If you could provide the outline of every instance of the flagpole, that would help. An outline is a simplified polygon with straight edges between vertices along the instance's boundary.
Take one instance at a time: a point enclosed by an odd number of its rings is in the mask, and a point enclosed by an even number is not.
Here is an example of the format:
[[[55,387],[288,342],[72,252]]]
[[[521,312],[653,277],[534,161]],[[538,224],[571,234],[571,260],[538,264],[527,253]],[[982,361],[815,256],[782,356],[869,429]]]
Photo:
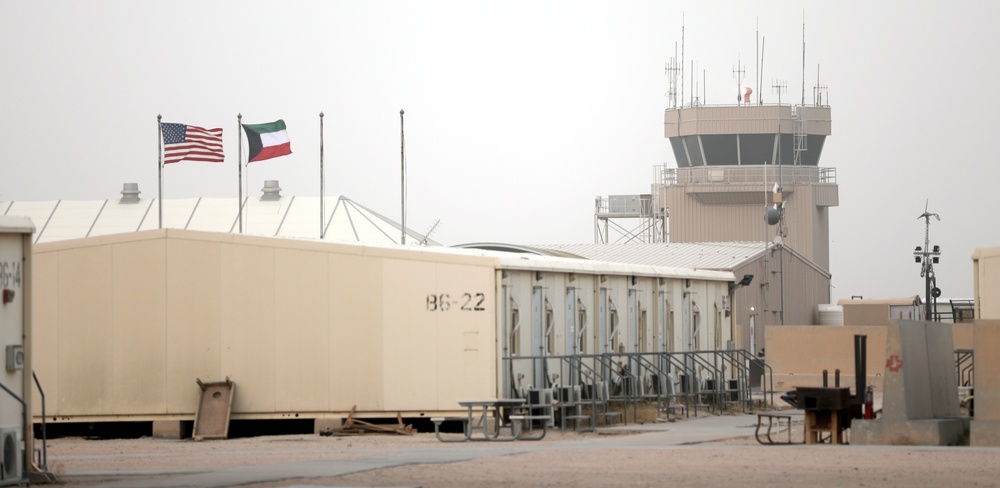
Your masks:
[[[325,205],[324,201],[325,193],[324,162],[324,143],[323,128],[324,114],[321,110],[319,114],[320,122],[320,239],[325,238],[325,230],[324,226],[325,222]]]
[[[238,157],[237,161],[238,165],[238,181],[239,185],[238,200],[238,211],[239,233],[243,234],[243,188],[242,165],[242,126],[241,121],[242,117],[241,113],[238,113],[238,126],[237,130],[238,138]]]
[[[401,225],[402,229],[401,244],[406,245],[406,177],[405,154],[404,120],[404,110],[400,109],[401,143],[401,215]]]
[[[163,177],[162,146],[162,115],[158,114],[157,118],[158,128],[158,133],[157,137],[158,143],[158,209],[159,216],[158,223],[158,228],[162,229],[163,209],[162,201],[163,187]]]

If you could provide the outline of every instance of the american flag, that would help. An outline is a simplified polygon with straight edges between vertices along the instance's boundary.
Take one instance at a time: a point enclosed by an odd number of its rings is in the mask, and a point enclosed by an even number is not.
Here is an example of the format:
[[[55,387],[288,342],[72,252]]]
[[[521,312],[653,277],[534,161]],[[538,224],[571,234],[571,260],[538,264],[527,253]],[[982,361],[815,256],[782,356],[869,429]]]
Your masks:
[[[224,156],[222,142],[222,128],[207,129],[195,126],[175,123],[161,123],[164,148],[164,164],[168,164],[183,161],[211,162],[220,163],[224,161]]]

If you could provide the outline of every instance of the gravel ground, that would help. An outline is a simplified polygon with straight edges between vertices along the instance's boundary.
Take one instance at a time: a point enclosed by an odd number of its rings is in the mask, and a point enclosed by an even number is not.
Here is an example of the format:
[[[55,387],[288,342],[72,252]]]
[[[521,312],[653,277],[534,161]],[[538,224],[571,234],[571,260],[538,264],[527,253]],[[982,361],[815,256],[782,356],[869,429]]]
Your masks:
[[[747,436],[697,444],[636,448],[629,445],[644,435],[627,430],[614,436],[593,433],[553,432],[538,443],[494,443],[440,444],[430,432],[407,436],[375,435],[347,437],[324,437],[316,435],[273,436],[201,442],[144,438],[121,440],[56,439],[48,442],[49,466],[67,486],[101,486],[114,482],[121,486],[145,486],[177,474],[215,468],[391,456],[412,450],[454,449],[483,450],[483,458],[440,464],[412,464],[327,478],[295,479],[294,471],[283,481],[244,485],[258,488],[292,486],[421,486],[426,488],[532,486],[546,487],[743,486],[811,486],[818,487],[873,486],[1000,486],[1000,448],[947,447],[794,445],[764,446]],[[801,425],[793,425],[792,439],[802,440]],[[521,452],[529,444],[533,452]]]

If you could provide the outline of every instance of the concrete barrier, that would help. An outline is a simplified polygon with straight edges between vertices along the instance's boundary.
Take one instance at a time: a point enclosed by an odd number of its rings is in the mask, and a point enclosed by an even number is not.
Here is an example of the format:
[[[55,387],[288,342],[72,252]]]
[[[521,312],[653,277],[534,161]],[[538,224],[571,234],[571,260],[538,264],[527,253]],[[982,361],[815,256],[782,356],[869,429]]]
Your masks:
[[[957,445],[965,432],[959,411],[957,379],[954,364],[954,344],[951,324],[908,321],[892,321],[886,331],[885,365],[883,389],[883,405],[881,417],[873,420],[856,420],[852,425],[851,440],[853,444],[898,445]]]
[[[975,418],[971,421],[970,432],[970,444],[974,446],[1000,446],[1000,377],[997,373],[1000,369],[1000,320],[976,320],[975,325],[975,344],[974,348],[976,373],[974,394],[975,404]]]

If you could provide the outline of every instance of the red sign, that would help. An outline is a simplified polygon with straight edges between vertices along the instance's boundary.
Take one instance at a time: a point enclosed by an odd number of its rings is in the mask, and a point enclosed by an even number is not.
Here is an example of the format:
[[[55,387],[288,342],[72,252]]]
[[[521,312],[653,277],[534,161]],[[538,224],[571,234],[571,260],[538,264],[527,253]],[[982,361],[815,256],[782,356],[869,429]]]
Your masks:
[[[894,373],[899,371],[902,369],[903,363],[899,356],[894,354],[889,357],[886,362],[886,367],[889,371]]]

